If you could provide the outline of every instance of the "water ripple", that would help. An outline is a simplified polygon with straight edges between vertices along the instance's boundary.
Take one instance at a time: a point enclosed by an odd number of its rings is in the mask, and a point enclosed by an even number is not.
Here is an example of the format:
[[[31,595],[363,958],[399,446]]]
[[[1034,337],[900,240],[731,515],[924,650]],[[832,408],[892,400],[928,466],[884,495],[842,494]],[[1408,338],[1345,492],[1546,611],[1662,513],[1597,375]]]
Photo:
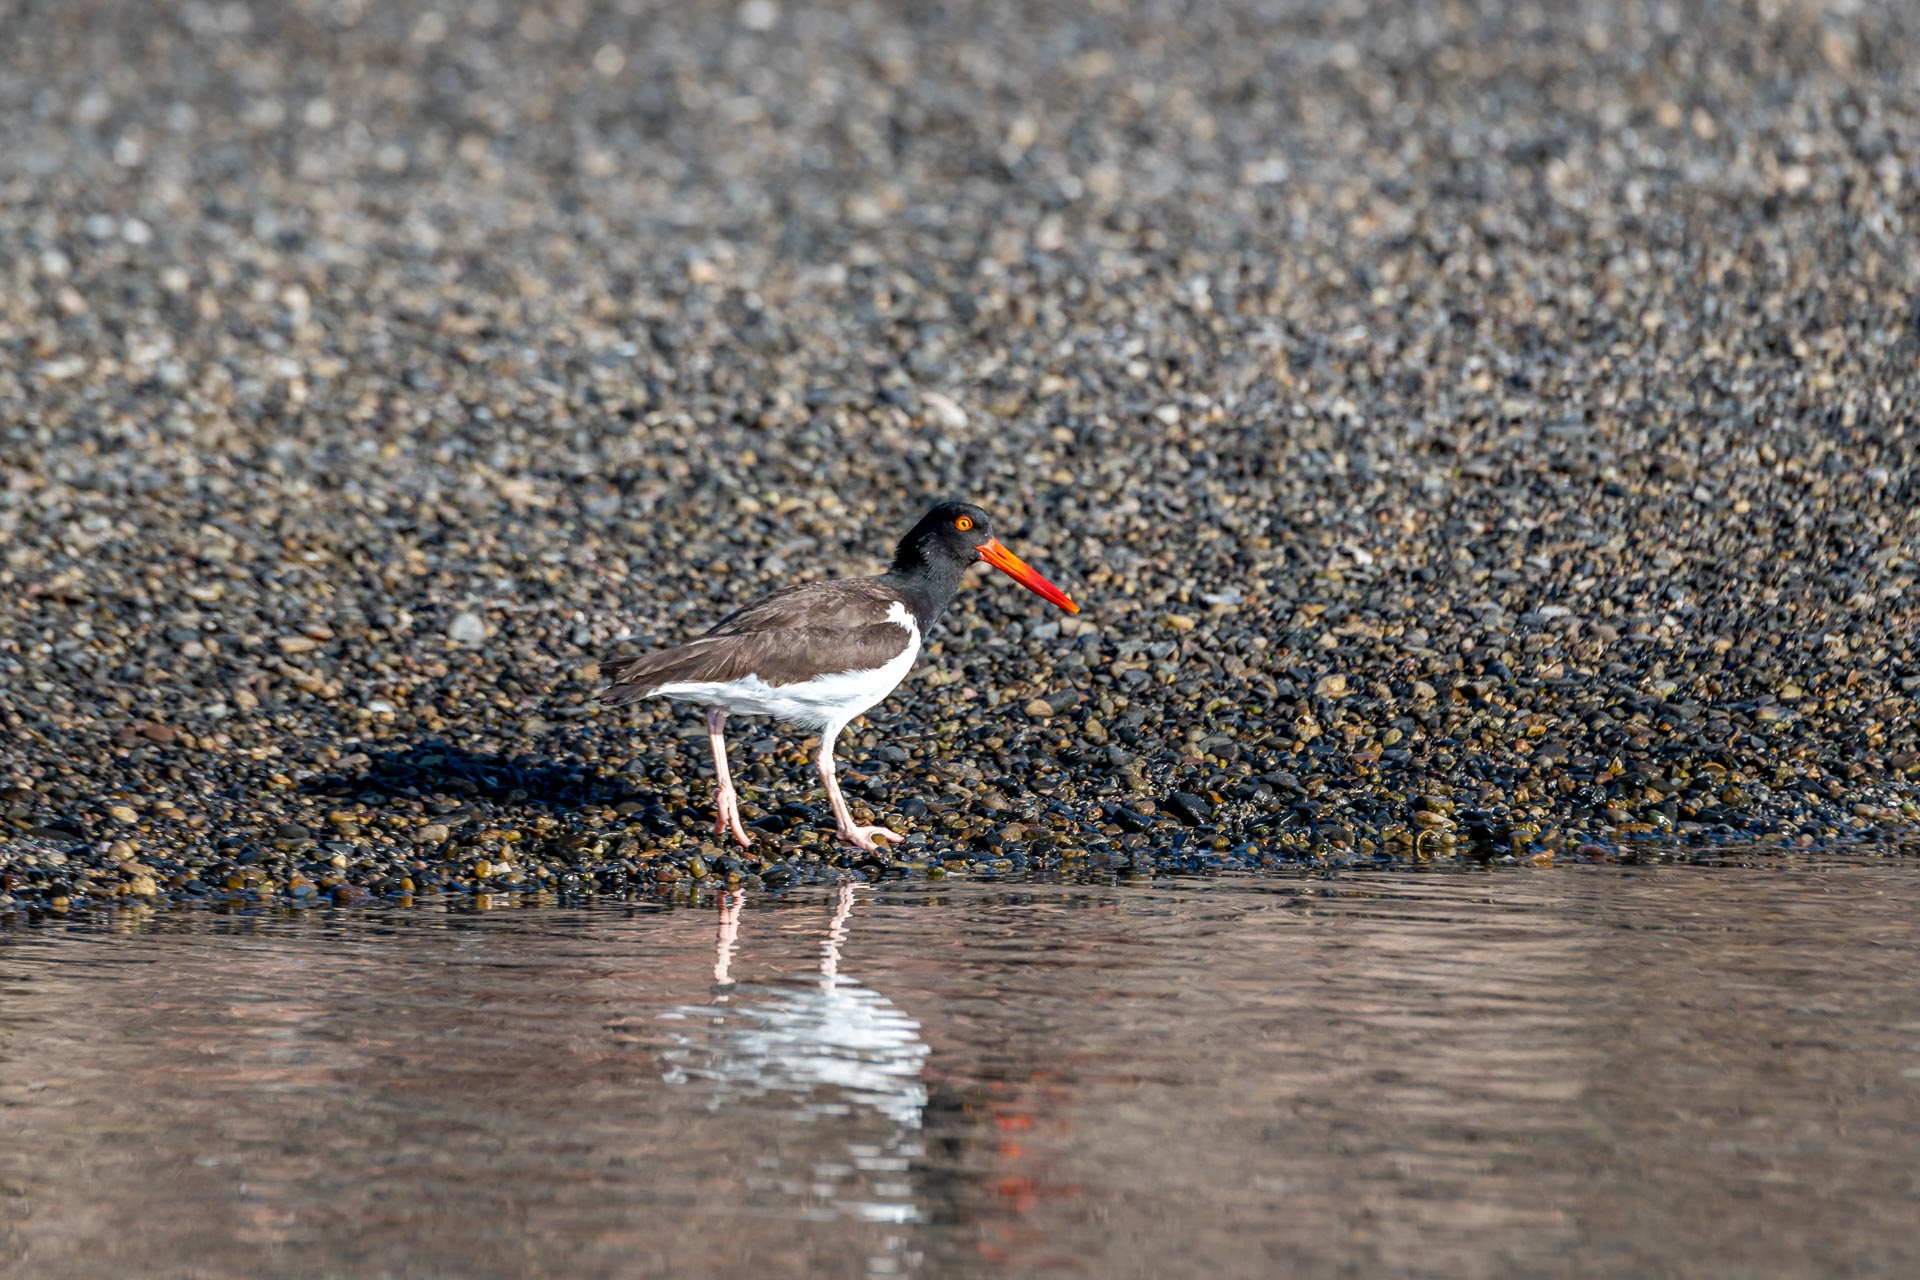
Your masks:
[[[1910,995],[1920,931],[1911,911],[1920,872],[1883,864],[1760,870],[1590,867],[1515,873],[1375,874],[1142,885],[891,885],[682,910],[655,904],[477,917],[383,912],[240,921],[183,913],[140,925],[50,927],[0,936],[0,1255],[36,1278],[162,1272],[214,1277],[370,1274],[517,1276],[1381,1274],[1900,1274],[1920,1264],[1911,1153],[1920,1130],[1920,1023]]]

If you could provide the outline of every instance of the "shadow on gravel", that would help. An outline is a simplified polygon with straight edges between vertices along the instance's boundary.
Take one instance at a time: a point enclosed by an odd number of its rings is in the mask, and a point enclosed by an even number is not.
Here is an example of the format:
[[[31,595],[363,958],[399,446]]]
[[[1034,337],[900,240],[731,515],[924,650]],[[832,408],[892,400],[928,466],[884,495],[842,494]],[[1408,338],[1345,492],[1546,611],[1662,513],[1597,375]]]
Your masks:
[[[339,798],[377,796],[382,798],[444,796],[512,805],[529,804],[559,809],[617,805],[629,801],[647,802],[656,799],[651,793],[578,764],[557,763],[532,754],[506,755],[472,752],[429,740],[395,750],[366,753],[366,763],[355,770],[318,775],[303,783],[305,792]]]

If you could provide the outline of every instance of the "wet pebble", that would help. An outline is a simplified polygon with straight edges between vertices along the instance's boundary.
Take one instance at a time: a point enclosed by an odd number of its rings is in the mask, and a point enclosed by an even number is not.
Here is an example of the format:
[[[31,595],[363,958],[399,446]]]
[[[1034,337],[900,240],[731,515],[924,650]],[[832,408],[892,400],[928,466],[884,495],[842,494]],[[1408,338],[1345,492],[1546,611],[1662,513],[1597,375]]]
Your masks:
[[[1183,823],[1190,826],[1201,825],[1209,821],[1212,815],[1212,807],[1204,798],[1189,792],[1175,792],[1167,798],[1166,809]]]

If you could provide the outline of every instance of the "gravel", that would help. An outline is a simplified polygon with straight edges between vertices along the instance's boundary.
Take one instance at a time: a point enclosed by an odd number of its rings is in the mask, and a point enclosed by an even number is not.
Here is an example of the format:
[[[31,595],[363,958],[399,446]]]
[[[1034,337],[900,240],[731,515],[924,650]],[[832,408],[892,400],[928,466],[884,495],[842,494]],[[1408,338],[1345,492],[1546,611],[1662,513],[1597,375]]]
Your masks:
[[[894,873],[932,876],[1078,866],[1118,873],[1393,859],[1623,858],[1737,841],[1906,847],[1920,811],[1917,626],[1920,9],[1897,3],[955,5],[170,3],[0,8],[0,744],[0,914],[159,898],[313,904],[447,893],[510,900]],[[1062,618],[1003,580],[972,582],[902,690],[841,740],[851,801],[912,838],[891,867],[834,844],[798,737],[742,723],[734,762],[756,848],[740,857],[712,842],[707,752],[697,716],[665,706],[598,712],[591,658],[621,637],[670,644],[775,582],[879,568],[900,528],[946,496],[987,505],[1016,549],[1086,606]]]

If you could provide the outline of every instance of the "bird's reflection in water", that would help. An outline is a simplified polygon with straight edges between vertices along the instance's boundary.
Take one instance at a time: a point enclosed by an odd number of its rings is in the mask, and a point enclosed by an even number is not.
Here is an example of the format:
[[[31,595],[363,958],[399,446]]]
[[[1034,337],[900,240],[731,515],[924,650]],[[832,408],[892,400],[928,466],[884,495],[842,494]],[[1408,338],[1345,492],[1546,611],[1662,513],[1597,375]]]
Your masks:
[[[920,1137],[928,1096],[923,1074],[930,1051],[918,1025],[877,992],[839,970],[855,899],[854,887],[842,885],[822,939],[817,972],[798,979],[743,983],[734,976],[743,893],[721,898],[714,964],[715,995],[709,1005],[676,1007],[661,1016],[684,1025],[672,1031],[662,1056],[665,1081],[701,1092],[710,1111],[785,1102],[792,1119],[815,1127],[803,1143],[768,1141],[753,1180],[757,1190],[821,1215],[848,1214],[870,1221],[906,1223],[921,1219],[908,1171],[922,1153]]]

